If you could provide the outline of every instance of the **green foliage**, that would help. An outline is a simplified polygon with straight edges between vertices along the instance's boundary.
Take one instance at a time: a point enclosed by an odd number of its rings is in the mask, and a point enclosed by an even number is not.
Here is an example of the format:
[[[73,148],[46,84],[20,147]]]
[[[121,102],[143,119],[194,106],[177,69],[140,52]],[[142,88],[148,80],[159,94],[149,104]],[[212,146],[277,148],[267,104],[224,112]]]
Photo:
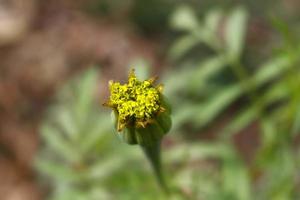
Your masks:
[[[132,3],[131,15],[131,19],[138,27],[142,32],[149,35],[150,34],[166,31],[168,21],[168,17],[171,12],[173,7],[174,7],[174,2],[169,0],[134,0]]]
[[[256,180],[237,191],[230,190],[236,185],[225,184],[229,179],[230,172],[224,172],[225,189],[231,191],[231,194],[220,199],[244,199],[243,195],[252,191],[255,199],[294,199],[299,193],[295,179],[299,165],[297,161],[298,148],[293,146],[299,132],[300,79],[299,76],[300,38],[295,38],[288,26],[281,21],[275,23],[283,35],[283,46],[278,47],[279,51],[270,57],[266,62],[255,68],[255,72],[249,72],[247,67],[242,58],[247,26],[247,13],[243,8],[238,7],[226,14],[217,9],[208,13],[200,23],[191,8],[181,7],[175,13],[171,21],[171,26],[177,30],[185,32],[175,42],[170,51],[170,58],[182,66],[182,70],[170,71],[165,78],[167,83],[170,87],[167,92],[173,101],[174,117],[175,131],[181,133],[187,123],[195,132],[209,126],[213,126],[226,110],[232,109],[233,106],[239,105],[238,110],[218,134],[219,141],[232,141],[233,137],[253,123],[257,123],[259,128],[260,146],[252,164],[248,168],[244,165],[240,168],[251,177],[255,177],[257,172],[261,175]],[[194,59],[196,45],[211,50],[212,54],[204,58]],[[244,180],[243,175],[239,175],[238,170],[234,170],[237,179]],[[229,80],[222,80],[227,73],[229,72]],[[192,24],[186,24],[187,18]],[[229,159],[224,163],[231,164]],[[235,165],[228,167],[233,170]],[[222,25],[223,32],[219,30]]]
[[[139,149],[124,144],[116,139],[113,133],[113,126],[105,110],[95,100],[94,95],[96,88],[98,71],[94,69],[88,71],[71,81],[59,92],[56,104],[50,109],[41,129],[44,144],[36,165],[42,176],[42,181],[51,186],[51,199],[59,200],[104,199],[154,199],[180,199],[233,200],[300,199],[299,189],[300,149],[296,144],[300,131],[300,59],[300,39],[291,34],[292,30],[279,21],[277,26],[283,37],[277,51],[258,66],[250,68],[244,60],[248,17],[245,7],[237,7],[227,12],[220,9],[211,10],[200,19],[193,9],[184,5],[175,11],[171,19],[171,27],[181,33],[169,50],[169,57],[176,68],[170,68],[163,78],[168,99],[171,101],[173,109],[173,127],[167,139],[173,145],[165,145],[163,151],[163,163],[171,193],[168,197],[161,193],[155,183],[154,177]],[[234,143],[235,137],[250,125],[256,126],[258,130],[259,143],[251,161],[247,163]],[[205,128],[215,126],[225,113],[231,113],[226,119],[226,124],[222,126],[214,141],[189,141],[189,136],[195,138],[204,133]],[[137,68],[137,75],[148,77],[149,68]]]
[[[99,185],[104,184],[107,178],[111,177],[114,172],[120,170],[126,161],[125,156],[127,152],[124,148],[122,151],[123,156],[120,157],[118,153],[114,150],[113,146],[123,146],[114,142],[111,132],[112,126],[111,120],[107,118],[106,114],[100,111],[99,106],[95,106],[94,95],[97,84],[97,74],[95,69],[89,71],[79,80],[74,80],[63,89],[58,96],[58,103],[50,109],[48,118],[42,126],[41,131],[46,145],[36,163],[38,169],[46,176],[50,178],[49,180],[53,185],[53,195],[51,199],[96,199],[109,197],[111,195]],[[98,161],[100,156],[101,162]]]
[[[92,69],[69,83],[58,95],[58,103],[51,108],[41,130],[45,145],[36,162],[37,169],[43,174],[45,184],[51,184],[51,199],[67,200],[72,199],[130,199],[135,198],[148,200],[153,198],[153,193],[156,193],[157,199],[168,199],[158,189],[150,169],[144,169],[148,164],[142,157],[138,148],[124,145],[115,138],[110,120],[94,101],[94,95],[97,71]],[[214,144],[196,143],[179,144],[164,151],[164,167],[167,171],[168,182],[171,186],[171,198],[178,199],[186,199],[191,197],[215,199],[216,188],[220,188],[218,194],[225,196],[231,194],[232,190],[244,191],[248,184],[248,177],[239,158],[233,151],[229,145],[218,143]],[[221,162],[209,164],[216,170],[208,169],[207,164],[194,166],[192,162],[207,162],[211,157]],[[207,173],[211,174],[214,178],[207,184]],[[218,177],[219,173],[227,177],[226,182]],[[241,180],[236,178],[236,169],[241,175]],[[243,199],[249,199],[248,194],[242,192]],[[237,182],[240,186],[236,188],[231,187]],[[201,185],[206,187],[197,187]]]
[[[245,83],[231,84],[218,83],[214,80],[223,74],[224,70],[228,70],[229,66],[235,67],[239,60],[242,53],[245,34],[247,16],[246,11],[242,8],[238,8],[229,13],[226,19],[224,30],[225,30],[224,42],[222,42],[222,36],[218,34],[223,14],[220,10],[213,10],[205,16],[204,22],[197,22],[195,14],[191,13],[192,9],[184,7],[176,11],[171,21],[174,28],[182,30],[182,26],[187,26],[181,16],[186,16],[189,21],[193,21],[193,25],[189,29],[185,29],[186,33],[177,40],[170,50],[170,58],[176,61],[186,55],[195,45],[204,44],[216,53],[204,59],[183,63],[184,67],[179,73],[171,70],[166,78],[166,84],[171,86],[167,92],[170,96],[174,96],[181,92],[185,93],[181,96],[185,99],[177,98],[175,103],[181,104],[179,113],[188,113],[174,118],[178,121],[173,124],[181,124],[187,121],[193,121],[196,126],[202,126],[208,124],[226,108],[245,92],[244,87]],[[198,102],[205,97],[206,101]],[[192,112],[200,114],[196,117]],[[181,101],[187,104],[182,105]],[[191,94],[195,98],[190,98]],[[188,45],[182,45],[183,42]],[[213,89],[214,93],[210,94]]]

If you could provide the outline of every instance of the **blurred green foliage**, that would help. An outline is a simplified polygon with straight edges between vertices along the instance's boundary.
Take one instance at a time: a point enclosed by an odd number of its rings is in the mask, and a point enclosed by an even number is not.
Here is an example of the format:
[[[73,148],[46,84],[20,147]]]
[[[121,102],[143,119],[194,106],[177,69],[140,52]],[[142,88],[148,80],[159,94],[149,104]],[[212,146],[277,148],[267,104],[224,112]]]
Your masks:
[[[169,197],[164,196],[159,190],[150,169],[138,148],[125,145],[115,138],[109,116],[94,99],[99,71],[93,68],[71,81],[59,92],[56,105],[52,106],[41,130],[45,144],[35,165],[43,176],[42,181],[51,188],[51,199],[59,200],[128,199],[190,199],[221,200],[287,200],[300,198],[299,183],[300,151],[298,143],[300,130],[300,38],[283,22],[275,18],[272,22],[282,36],[275,52],[258,66],[251,69],[243,58],[249,21],[249,15],[244,7],[236,7],[230,10],[210,9],[204,16],[199,18],[194,8],[182,5],[173,12],[170,22],[171,28],[179,33],[169,51],[169,58],[175,67],[169,69],[162,78],[165,84],[166,95],[173,104],[173,128],[167,138],[173,145],[165,145],[163,152],[163,162],[171,192]],[[251,125],[256,125],[259,143],[251,162],[246,162],[242,152],[234,145],[235,137]],[[189,136],[197,137],[205,134],[206,128],[215,126],[226,113],[230,113],[225,125],[221,127],[214,140],[190,140]],[[137,68],[137,74],[144,76],[148,73],[149,68]],[[254,137],[253,133],[247,132],[249,141]]]
[[[169,0],[153,0],[149,1],[145,0],[135,0],[132,8],[131,15],[132,21],[146,34],[154,33],[158,33],[165,29],[165,31],[168,24],[168,18],[176,4],[173,2]]]
[[[195,131],[208,126],[213,126],[221,115],[235,103],[241,102],[239,109],[233,116],[218,135],[220,141],[232,141],[234,135],[239,133],[253,123],[257,123],[259,127],[259,136],[260,146],[253,162],[247,169],[249,175],[254,178],[252,190],[255,195],[254,199],[297,199],[299,194],[297,176],[299,150],[295,144],[299,131],[298,127],[299,119],[300,69],[299,65],[300,47],[300,38],[291,37],[292,33],[288,26],[278,20],[274,22],[283,36],[282,45],[267,61],[263,63],[253,72],[243,63],[241,57],[243,50],[247,25],[247,14],[244,8],[238,7],[225,15],[219,10],[210,11],[204,18],[202,22],[198,21],[192,9],[188,7],[181,7],[175,13],[172,19],[172,27],[185,33],[177,40],[171,49],[170,56],[173,60],[183,59],[181,71],[171,71],[167,73],[166,84],[170,86],[168,92],[174,102],[174,107],[178,108],[174,115],[174,123],[183,132],[187,124],[191,125]],[[199,59],[191,59],[189,53],[197,45],[201,44],[213,51],[212,55]],[[218,81],[227,69],[232,76],[231,81]],[[217,30],[221,23],[224,30]],[[260,176],[256,179],[255,174],[259,172]]]

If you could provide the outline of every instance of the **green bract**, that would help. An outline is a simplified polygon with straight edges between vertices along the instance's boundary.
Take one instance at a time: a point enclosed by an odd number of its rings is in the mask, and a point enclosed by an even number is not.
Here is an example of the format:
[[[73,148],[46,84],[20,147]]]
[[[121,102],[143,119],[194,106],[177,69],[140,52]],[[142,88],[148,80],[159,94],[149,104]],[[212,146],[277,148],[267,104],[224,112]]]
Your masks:
[[[117,130],[119,134],[127,143],[132,144],[151,145],[160,140],[169,130],[171,126],[170,109],[162,93],[163,88],[162,85],[154,86],[155,78],[152,78],[148,80],[141,81],[137,79],[133,69],[128,78],[128,83],[124,84],[117,82],[109,81],[110,91],[110,98],[104,105],[112,108]]]

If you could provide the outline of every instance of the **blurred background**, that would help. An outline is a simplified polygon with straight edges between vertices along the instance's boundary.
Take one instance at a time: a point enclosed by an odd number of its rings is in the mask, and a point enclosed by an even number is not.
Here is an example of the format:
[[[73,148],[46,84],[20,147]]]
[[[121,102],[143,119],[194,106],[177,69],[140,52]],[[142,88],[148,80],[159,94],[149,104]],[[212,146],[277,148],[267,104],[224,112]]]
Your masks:
[[[145,0],[49,0],[45,1],[31,0],[0,0],[0,194],[1,200],[134,200],[167,199],[186,200],[296,200],[300,198],[300,1],[296,0]],[[108,80],[126,81],[130,67],[134,67],[140,79],[158,75],[160,83],[165,84],[165,93],[173,107],[173,128],[163,141],[163,164],[171,194],[167,198],[157,185],[149,164],[138,147],[123,144],[114,133],[109,110],[100,105],[108,98]]]

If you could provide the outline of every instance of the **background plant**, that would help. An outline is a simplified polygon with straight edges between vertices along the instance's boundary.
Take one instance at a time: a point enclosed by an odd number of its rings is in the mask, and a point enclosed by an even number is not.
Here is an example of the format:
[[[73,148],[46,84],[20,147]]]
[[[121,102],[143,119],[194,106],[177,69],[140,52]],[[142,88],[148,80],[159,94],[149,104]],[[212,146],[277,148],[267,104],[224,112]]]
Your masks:
[[[294,37],[285,23],[277,19],[273,19],[274,25],[283,36],[277,52],[253,70],[242,59],[247,17],[246,11],[242,7],[237,8],[227,15],[222,35],[218,37],[218,28],[223,18],[220,10],[213,11],[206,16],[202,23],[197,20],[194,12],[189,7],[181,7],[174,15],[172,22],[174,28],[184,30],[185,34],[175,42],[169,55],[175,60],[184,57],[195,45],[204,44],[214,52],[212,56],[199,60],[185,62],[181,65],[188,65],[190,70],[183,70],[178,73],[174,72],[167,78],[171,83],[170,93],[176,95],[180,92],[182,98],[174,98],[174,104],[178,105],[178,115],[173,116],[179,124],[190,123],[196,129],[212,126],[224,111],[229,110],[234,103],[243,102],[243,106],[239,106],[236,116],[229,120],[217,136],[222,141],[232,141],[232,137],[253,123],[257,123],[259,128],[259,140],[261,144],[255,157],[255,161],[245,169],[257,184],[251,189],[258,196],[254,199],[294,199],[298,194],[296,189],[298,184],[295,179],[298,166],[297,155],[298,150],[294,143],[297,139],[299,114],[299,38]],[[225,74],[230,77],[236,77],[228,80],[214,81],[216,77],[224,76]],[[280,169],[284,170],[279,178],[276,174]],[[260,177],[255,177],[257,172],[262,173]],[[217,42],[223,38],[223,42]],[[179,79],[183,82],[175,81]]]
[[[245,8],[239,7],[225,11],[221,9],[211,10],[201,18],[190,6],[180,6],[173,14],[170,21],[171,27],[177,31],[174,43],[170,48],[169,57],[172,65],[163,77],[167,94],[173,106],[173,128],[167,138],[163,155],[168,181],[171,186],[172,199],[235,199],[239,200],[256,199],[299,199],[299,173],[299,148],[297,144],[300,119],[300,81],[299,64],[300,44],[299,39],[286,23],[274,18],[272,22],[278,33],[276,51],[267,55],[264,59],[260,58],[256,61],[248,61],[245,49],[247,28],[249,24],[249,14]],[[74,78],[57,96],[57,105],[52,106],[41,130],[46,145],[37,161],[37,167],[43,175],[42,181],[51,188],[51,199],[153,199],[154,194],[159,199],[167,199],[159,192],[147,163],[139,152],[115,140],[110,120],[95,100],[98,70],[94,69]],[[236,138],[250,126],[258,127],[253,133],[247,132],[248,140],[259,140],[250,161],[246,161],[245,156],[236,143]],[[212,140],[206,139],[208,129],[217,126],[217,133]],[[148,66],[140,66],[137,73],[147,76]],[[225,118],[225,125],[217,125]]]

